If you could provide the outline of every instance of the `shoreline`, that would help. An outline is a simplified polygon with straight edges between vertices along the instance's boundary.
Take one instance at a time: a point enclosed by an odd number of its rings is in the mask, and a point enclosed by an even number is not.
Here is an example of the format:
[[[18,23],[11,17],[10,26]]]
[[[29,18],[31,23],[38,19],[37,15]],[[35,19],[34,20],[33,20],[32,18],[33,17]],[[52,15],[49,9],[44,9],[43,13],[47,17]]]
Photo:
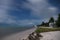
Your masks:
[[[17,33],[4,37],[2,40],[19,40],[26,39],[28,36],[30,34],[36,30],[36,28],[31,28],[33,29],[30,29]],[[52,32],[48,32],[40,33],[43,37],[39,40],[60,40],[60,31],[54,31]]]
[[[34,27],[27,28],[29,27],[23,28],[24,27],[19,28],[21,27],[13,28],[12,26],[12,30],[10,27],[10,29],[8,28],[4,28],[0,29],[0,38],[4,38],[3,37],[15,34],[21,32],[34,28]],[[22,28],[22,30],[20,29]]]
[[[3,38],[1,39],[6,40],[21,40],[27,38],[29,34],[30,34],[36,30],[36,28],[32,28],[24,31],[21,31],[21,32],[10,35]]]

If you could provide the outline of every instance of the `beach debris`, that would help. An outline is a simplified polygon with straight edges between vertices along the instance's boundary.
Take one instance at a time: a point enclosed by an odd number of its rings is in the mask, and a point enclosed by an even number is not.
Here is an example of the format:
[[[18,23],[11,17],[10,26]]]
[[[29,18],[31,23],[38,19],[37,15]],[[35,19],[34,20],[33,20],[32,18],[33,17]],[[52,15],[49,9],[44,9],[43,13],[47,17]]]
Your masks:
[[[27,39],[22,39],[25,40],[40,40],[41,37],[44,37],[39,33],[34,32],[30,34],[29,35]]]
[[[34,32],[32,33],[28,36],[28,39],[30,40],[40,40],[40,37],[44,37],[39,33]]]

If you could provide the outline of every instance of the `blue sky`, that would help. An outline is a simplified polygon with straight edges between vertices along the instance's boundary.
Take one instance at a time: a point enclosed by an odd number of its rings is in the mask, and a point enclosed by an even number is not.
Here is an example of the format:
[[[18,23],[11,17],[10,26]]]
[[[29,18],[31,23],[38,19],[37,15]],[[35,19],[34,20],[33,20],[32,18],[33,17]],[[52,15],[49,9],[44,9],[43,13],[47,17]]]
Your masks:
[[[38,24],[39,24],[43,21],[47,22],[48,21],[50,17],[54,17],[56,19],[58,14],[60,11],[60,0],[0,0],[0,23],[14,24],[20,25],[24,26],[22,25],[26,26],[25,25]]]

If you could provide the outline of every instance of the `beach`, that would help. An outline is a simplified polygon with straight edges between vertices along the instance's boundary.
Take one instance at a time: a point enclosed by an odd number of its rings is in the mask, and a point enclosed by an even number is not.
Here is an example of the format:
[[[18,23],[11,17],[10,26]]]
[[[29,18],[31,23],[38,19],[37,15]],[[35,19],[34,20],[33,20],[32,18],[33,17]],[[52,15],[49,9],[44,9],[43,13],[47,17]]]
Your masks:
[[[27,30],[17,33],[7,36],[1,39],[4,40],[20,40],[27,39],[28,35],[35,31],[36,29],[37,28],[34,28]],[[54,31],[52,32],[46,32],[40,33],[43,37],[39,39],[42,40],[60,40],[60,31]]]
[[[42,37],[43,36],[40,40],[60,40],[60,31],[57,31],[53,32],[49,32],[41,33]]]
[[[29,29],[25,31],[24,31],[14,34],[7,36],[1,39],[4,40],[19,40],[26,39],[28,36],[30,34],[36,30],[36,28],[31,28],[33,29]]]

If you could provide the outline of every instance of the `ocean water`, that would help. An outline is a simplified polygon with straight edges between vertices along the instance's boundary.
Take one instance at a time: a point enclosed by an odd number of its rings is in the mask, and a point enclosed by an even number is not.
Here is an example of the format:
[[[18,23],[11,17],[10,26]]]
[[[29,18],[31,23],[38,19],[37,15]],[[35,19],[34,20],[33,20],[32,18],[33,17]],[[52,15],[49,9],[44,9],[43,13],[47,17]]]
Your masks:
[[[0,27],[0,38],[3,37],[16,33],[27,30],[32,28],[34,27]]]

